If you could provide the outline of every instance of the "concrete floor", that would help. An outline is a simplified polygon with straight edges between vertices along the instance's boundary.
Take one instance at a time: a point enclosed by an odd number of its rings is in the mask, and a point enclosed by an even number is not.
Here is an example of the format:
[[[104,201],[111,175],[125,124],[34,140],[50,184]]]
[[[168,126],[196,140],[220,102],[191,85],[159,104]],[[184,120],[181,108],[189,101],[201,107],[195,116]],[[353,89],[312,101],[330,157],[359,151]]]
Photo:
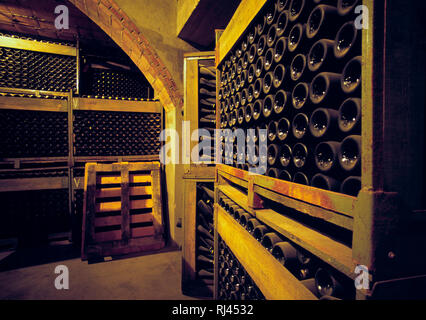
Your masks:
[[[195,299],[181,294],[181,251],[172,251],[137,257],[91,264],[82,261],[78,258],[33,265],[29,263],[25,266],[14,269],[9,266],[0,271],[0,299],[33,299],[37,300],[44,299],[54,300],[67,299],[75,300],[86,299],[117,299],[164,300],[180,300]],[[58,275],[53,272],[58,265],[66,265],[69,270],[69,290],[57,290],[54,285],[55,280]],[[0,257],[0,262],[10,259],[12,255],[3,253]]]

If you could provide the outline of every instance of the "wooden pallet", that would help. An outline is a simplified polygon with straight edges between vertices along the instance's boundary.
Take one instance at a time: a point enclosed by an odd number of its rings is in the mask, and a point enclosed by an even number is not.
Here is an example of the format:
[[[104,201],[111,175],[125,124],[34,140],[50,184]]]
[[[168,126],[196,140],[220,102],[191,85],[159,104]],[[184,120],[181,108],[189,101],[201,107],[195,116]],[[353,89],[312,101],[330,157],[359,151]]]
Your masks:
[[[87,260],[101,258],[107,256],[116,256],[158,250],[164,247],[161,185],[160,174],[160,166],[159,162],[134,163],[121,162],[123,163],[106,164],[86,163],[85,170],[82,240],[82,260]]]

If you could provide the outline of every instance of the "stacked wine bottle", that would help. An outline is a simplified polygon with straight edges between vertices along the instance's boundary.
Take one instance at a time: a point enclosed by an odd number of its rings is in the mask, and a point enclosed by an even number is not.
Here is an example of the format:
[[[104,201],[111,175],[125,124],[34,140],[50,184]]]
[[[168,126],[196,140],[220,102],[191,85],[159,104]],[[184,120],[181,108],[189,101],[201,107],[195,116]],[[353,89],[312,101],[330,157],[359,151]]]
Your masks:
[[[90,96],[106,98],[135,99],[146,99],[153,96],[153,90],[143,75],[138,72],[134,72],[99,70],[92,70],[89,72],[82,73],[82,81],[81,94]]]
[[[216,128],[216,74],[213,60],[208,60],[204,61],[200,61],[199,74],[199,124],[198,129],[208,130],[209,134],[200,134],[200,142],[205,140],[209,141],[211,146],[213,146],[214,131]],[[206,153],[206,148],[200,150],[200,161],[214,162],[215,156],[215,151],[213,147],[211,147],[210,152]]]
[[[214,275],[213,271],[214,267],[214,234],[213,217],[214,189],[213,183],[197,183],[197,199],[196,222],[197,226],[196,235],[196,258],[197,256],[196,266],[197,280],[209,288],[209,292],[213,294],[213,281]]]
[[[0,87],[16,88],[37,90],[61,92],[68,92],[71,90],[75,91],[77,86],[77,61],[76,57],[51,54],[11,48],[0,47]]]
[[[221,73],[219,98],[221,117],[221,128],[240,129],[256,129],[256,135],[252,138],[256,144],[262,138],[259,129],[267,129],[267,135],[263,138],[268,139],[267,156],[259,157],[258,147],[252,154],[252,163],[258,161],[257,166],[267,166],[266,174],[272,177],[356,196],[361,186],[361,71],[362,67],[361,48],[361,30],[357,28],[355,10],[358,0],[282,0],[274,1],[270,0],[219,66]],[[243,150],[238,150],[234,145],[234,153],[233,166],[247,170],[253,165],[238,163],[239,159],[247,160]],[[224,147],[223,157],[230,158]]]
[[[4,238],[11,237],[18,237],[20,246],[31,246],[39,244],[48,240],[48,235],[56,233],[66,232],[70,230],[70,216],[68,210],[68,203],[69,195],[67,189],[62,189],[58,190],[50,190],[30,191],[10,192],[0,193],[0,200],[2,204],[2,221],[0,229],[0,236]]]
[[[218,296],[218,300],[265,300],[265,298],[260,290],[224,241],[219,236],[219,254],[218,263],[219,267]]]
[[[161,114],[153,113],[138,113],[95,111],[88,111],[76,110],[74,116],[75,156],[119,156],[142,155],[158,155],[161,147],[159,139],[161,128]]]
[[[276,232],[247,212],[224,194],[219,194],[219,205],[243,227],[247,230],[249,234],[262,244],[263,247],[270,253],[289,271],[318,298],[323,299],[353,299],[355,294],[353,283],[350,279],[296,244],[291,240]],[[242,291],[238,286],[236,291],[235,284],[241,282],[232,280],[228,286],[220,285],[219,293],[229,297],[230,294]],[[231,273],[225,269],[231,269],[228,263],[223,263],[223,259],[219,258],[219,279],[223,283],[222,279],[224,275],[228,276]],[[244,297],[238,296],[239,300]],[[237,267],[241,270],[241,265]],[[221,250],[220,255],[224,252]],[[230,287],[233,282],[234,286]]]
[[[68,154],[68,122],[67,113],[63,112],[29,111],[17,110],[0,110],[0,157],[5,158],[59,157],[66,157]]]

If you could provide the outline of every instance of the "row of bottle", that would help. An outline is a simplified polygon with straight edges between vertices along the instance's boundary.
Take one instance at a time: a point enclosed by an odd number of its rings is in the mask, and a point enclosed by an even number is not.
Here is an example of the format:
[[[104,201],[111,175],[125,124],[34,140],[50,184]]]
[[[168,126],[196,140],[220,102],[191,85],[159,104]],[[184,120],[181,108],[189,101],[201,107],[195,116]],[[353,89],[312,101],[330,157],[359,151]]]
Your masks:
[[[25,111],[21,110],[0,110],[0,157],[6,158],[43,157],[59,157],[68,155],[68,122],[67,113],[59,112]]]
[[[219,237],[218,273],[218,300],[265,300],[265,298],[260,290],[247,272],[223,240]]]
[[[214,193],[213,188],[214,187],[212,183],[198,183],[197,188],[196,229],[196,258],[197,256],[196,269],[197,279],[206,286],[212,288],[214,275],[213,271],[214,267],[214,237],[213,214]]]
[[[282,116],[284,107],[281,101],[285,100],[286,95],[284,91],[280,91],[274,96],[269,96],[262,100],[256,100],[254,104],[250,104],[235,109],[229,113],[225,113],[221,115],[223,129],[231,128],[229,129],[241,128],[246,129],[254,126],[258,129],[268,129],[268,141],[273,142],[276,140],[283,141],[291,137],[290,132],[295,139],[301,139],[310,134],[310,137],[317,139],[343,136],[347,134],[359,134],[361,131],[361,99],[357,98],[348,98],[341,104],[338,110],[327,108],[317,108],[311,113],[305,113],[296,111],[287,114],[287,117]]]
[[[209,137],[201,136],[200,141],[208,138],[212,135],[213,131],[216,127],[216,71],[214,65],[213,67],[214,61],[208,60],[203,63],[205,64],[200,64],[199,71],[199,107],[198,111],[199,117],[199,121],[198,128],[208,130],[209,132]],[[213,162],[215,155],[215,150],[213,149],[210,155],[204,155],[200,149],[200,161],[209,161]]]
[[[354,287],[351,287],[351,281],[345,276],[291,241],[280,234],[277,233],[237,205],[234,201],[222,194],[219,199],[219,205],[231,215],[241,226],[247,230],[249,234],[262,244],[263,247],[269,252],[316,296],[325,299],[335,298],[350,299],[354,297]]]
[[[63,92],[68,92],[71,90],[76,90],[77,82],[77,61],[76,57],[57,55],[11,48],[0,48],[0,87],[20,88],[36,90]]]
[[[152,113],[140,113],[114,112],[74,111],[74,139],[75,155],[80,156],[144,155],[152,155],[159,154],[161,145],[159,139],[161,128],[161,115]]]

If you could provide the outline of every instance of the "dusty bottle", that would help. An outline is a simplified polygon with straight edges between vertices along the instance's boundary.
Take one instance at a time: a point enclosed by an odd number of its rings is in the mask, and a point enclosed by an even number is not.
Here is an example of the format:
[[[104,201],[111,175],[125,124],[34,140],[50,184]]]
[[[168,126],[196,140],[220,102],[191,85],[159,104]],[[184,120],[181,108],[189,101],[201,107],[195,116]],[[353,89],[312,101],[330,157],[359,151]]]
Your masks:
[[[337,169],[339,164],[338,155],[340,148],[340,143],[335,141],[328,141],[326,142],[322,142],[317,145],[315,149],[315,163],[317,167],[320,171],[325,173],[330,172]]]
[[[333,178],[328,176],[326,176],[320,173],[319,173],[315,175],[314,175],[311,180],[311,186],[314,187],[326,190],[338,192],[340,189],[340,182]]]
[[[343,102],[339,109],[338,122],[338,126],[341,131],[345,133],[353,132],[356,133],[360,133],[361,121],[361,99],[357,98],[349,98]]]
[[[338,154],[339,161],[341,166],[345,171],[350,172],[359,172],[361,164],[361,136],[357,135],[352,135],[345,138],[342,142],[339,149]]]

